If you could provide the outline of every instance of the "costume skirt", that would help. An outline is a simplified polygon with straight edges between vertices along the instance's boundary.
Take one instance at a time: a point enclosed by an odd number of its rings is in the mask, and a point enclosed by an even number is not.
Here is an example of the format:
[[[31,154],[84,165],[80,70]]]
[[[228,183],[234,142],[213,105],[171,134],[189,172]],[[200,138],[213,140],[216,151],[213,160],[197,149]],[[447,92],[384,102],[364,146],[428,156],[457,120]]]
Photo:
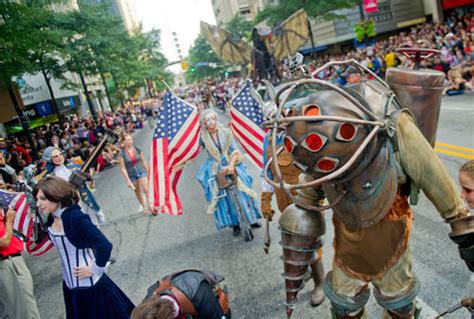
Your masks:
[[[103,274],[99,280],[94,286],[69,289],[63,281],[63,291],[65,303],[67,319],[89,319],[130,318],[130,315],[135,306],[132,302],[107,275]]]

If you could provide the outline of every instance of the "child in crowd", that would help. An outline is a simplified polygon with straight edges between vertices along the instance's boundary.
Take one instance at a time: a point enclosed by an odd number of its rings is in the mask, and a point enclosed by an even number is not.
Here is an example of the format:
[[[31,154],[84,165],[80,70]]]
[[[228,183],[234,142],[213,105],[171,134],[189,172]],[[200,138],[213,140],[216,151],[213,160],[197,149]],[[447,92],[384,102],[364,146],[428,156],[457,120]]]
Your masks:
[[[459,181],[462,189],[461,192],[461,199],[465,200],[471,210],[474,210],[474,160],[470,160],[461,167],[459,171]]]

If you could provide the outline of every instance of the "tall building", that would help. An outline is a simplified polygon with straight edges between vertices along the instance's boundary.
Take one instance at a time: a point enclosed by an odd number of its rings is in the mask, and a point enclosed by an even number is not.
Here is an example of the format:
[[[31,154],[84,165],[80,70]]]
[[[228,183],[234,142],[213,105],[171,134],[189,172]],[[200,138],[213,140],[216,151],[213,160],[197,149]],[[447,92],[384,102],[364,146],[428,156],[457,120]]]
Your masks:
[[[245,19],[250,21],[254,19],[260,10],[262,10],[266,5],[278,3],[278,0],[212,0],[212,5],[214,13],[218,26],[224,26],[226,22],[230,21],[236,14],[240,15]]]
[[[112,2],[113,10],[116,15],[121,17],[123,22],[126,29],[130,32],[139,26],[139,20],[137,16],[136,12],[130,0],[113,0]]]
[[[136,28],[139,26],[139,20],[137,16],[136,12],[131,0],[110,0],[112,6],[111,13],[121,18],[125,28],[128,32],[132,32]],[[89,3],[99,3],[104,2],[104,0],[88,0]],[[68,0],[72,2],[76,2],[76,0]]]

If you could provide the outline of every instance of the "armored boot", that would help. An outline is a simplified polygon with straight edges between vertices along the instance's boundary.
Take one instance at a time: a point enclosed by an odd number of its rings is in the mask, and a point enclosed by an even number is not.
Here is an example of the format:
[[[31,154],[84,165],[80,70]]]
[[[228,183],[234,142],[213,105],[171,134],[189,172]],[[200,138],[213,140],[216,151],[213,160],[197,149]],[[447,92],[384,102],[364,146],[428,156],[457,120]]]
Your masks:
[[[386,319],[418,319],[420,315],[421,311],[421,307],[418,307],[415,300],[412,304],[406,306],[400,309],[393,310],[389,310],[385,309],[384,311],[383,318]]]
[[[319,306],[325,299],[325,295],[322,287],[323,285],[325,276],[323,263],[321,258],[319,258],[311,264],[311,273],[314,283],[315,287],[310,296],[310,301],[312,306],[315,307]]]
[[[334,319],[363,319],[367,318],[365,311],[365,309],[363,309],[357,313],[352,315],[348,314],[344,315],[338,315],[331,307],[331,318]]]

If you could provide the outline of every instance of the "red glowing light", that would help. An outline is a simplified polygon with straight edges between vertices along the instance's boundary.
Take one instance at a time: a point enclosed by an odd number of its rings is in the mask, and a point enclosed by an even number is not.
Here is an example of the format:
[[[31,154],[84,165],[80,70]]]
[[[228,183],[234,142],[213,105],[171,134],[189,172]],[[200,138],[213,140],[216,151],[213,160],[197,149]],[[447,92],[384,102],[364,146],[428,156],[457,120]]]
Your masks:
[[[356,133],[356,128],[353,124],[349,123],[344,123],[339,127],[338,134],[338,138],[343,140],[345,141],[349,141],[353,139],[355,137]]]
[[[284,142],[284,146],[286,151],[290,153],[293,151],[294,147],[293,142],[287,137],[285,137]]]
[[[307,148],[311,151],[315,152],[320,150],[324,144],[324,141],[321,136],[315,133],[312,133],[307,136],[305,140]]]
[[[337,162],[334,160],[326,158],[324,158],[319,161],[318,160],[317,166],[318,170],[324,172],[329,172],[333,170],[336,166]]]

